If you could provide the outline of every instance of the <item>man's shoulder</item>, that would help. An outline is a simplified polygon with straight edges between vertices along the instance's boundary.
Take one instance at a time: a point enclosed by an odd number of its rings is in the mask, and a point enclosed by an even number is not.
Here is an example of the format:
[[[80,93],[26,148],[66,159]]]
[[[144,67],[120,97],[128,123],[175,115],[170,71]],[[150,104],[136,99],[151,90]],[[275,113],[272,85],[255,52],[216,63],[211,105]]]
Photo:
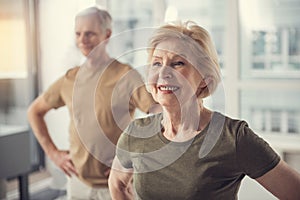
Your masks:
[[[129,64],[121,62],[117,60],[113,60],[109,65],[107,69],[106,68],[106,73],[110,74],[114,74],[114,77],[123,77],[125,74],[128,79],[126,80],[131,80],[129,81],[136,80],[140,80],[141,75],[140,74],[138,71]],[[139,78],[139,79],[136,78],[140,77]]]
[[[72,77],[75,77],[78,72],[80,68],[79,66],[75,66],[77,67],[73,67],[67,70],[66,74],[65,72],[65,77],[70,77],[68,78]]]
[[[116,59],[115,59],[110,63],[110,67],[121,69],[127,71],[134,69],[129,65],[130,64],[124,63],[122,62]]]

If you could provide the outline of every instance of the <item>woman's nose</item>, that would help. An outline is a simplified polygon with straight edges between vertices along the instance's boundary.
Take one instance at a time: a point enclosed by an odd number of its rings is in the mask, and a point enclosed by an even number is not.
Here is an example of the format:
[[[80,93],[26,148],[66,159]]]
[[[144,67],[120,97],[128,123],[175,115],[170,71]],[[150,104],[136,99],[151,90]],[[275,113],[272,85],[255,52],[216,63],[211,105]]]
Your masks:
[[[173,77],[173,73],[172,71],[173,69],[171,67],[167,66],[163,66],[162,68],[161,66],[160,72],[159,74],[161,78],[171,78]]]

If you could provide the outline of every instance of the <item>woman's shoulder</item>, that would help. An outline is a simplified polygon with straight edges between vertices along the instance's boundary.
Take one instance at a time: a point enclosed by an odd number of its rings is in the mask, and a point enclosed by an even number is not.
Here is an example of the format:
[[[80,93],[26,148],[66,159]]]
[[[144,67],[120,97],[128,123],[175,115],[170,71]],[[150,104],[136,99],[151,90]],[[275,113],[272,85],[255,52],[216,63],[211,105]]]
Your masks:
[[[223,114],[218,112],[215,112],[213,116],[212,121],[214,121],[214,123],[218,123],[218,124],[222,123],[224,128],[232,130],[237,130],[241,128],[247,126],[248,128],[248,124],[245,120],[236,118],[226,115]]]
[[[147,117],[137,118],[133,121],[133,124],[140,126],[148,126],[148,125],[158,121],[162,119],[162,113],[154,113],[156,114],[152,114],[145,116]]]
[[[142,118],[138,118],[132,121],[124,132],[125,132],[129,135],[139,137],[139,133],[143,135],[143,137],[151,135],[160,131],[161,129],[162,112],[157,114],[149,115],[145,117]]]
[[[128,127],[124,130],[121,136],[118,141],[118,147],[122,149],[125,149],[131,152],[139,152],[146,142],[150,140],[147,140],[158,134],[161,130],[160,120],[159,120],[161,115],[159,114],[154,114],[156,115],[152,115],[145,117],[136,119],[130,123]]]
[[[210,126],[210,132],[214,132],[214,133],[218,132],[222,134],[221,135],[235,139],[240,135],[246,131],[251,130],[249,127],[248,123],[245,120],[231,117],[232,116],[225,115],[221,113],[217,112],[215,112],[211,120],[210,124],[213,124],[213,126]]]

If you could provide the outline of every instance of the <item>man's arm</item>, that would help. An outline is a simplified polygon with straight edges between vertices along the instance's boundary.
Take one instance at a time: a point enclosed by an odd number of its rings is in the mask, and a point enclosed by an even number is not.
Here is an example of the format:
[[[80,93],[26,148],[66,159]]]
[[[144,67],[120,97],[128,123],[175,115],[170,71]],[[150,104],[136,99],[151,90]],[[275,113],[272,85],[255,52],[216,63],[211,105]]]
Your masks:
[[[134,199],[134,194],[132,185],[132,181],[133,169],[127,169],[122,166],[119,160],[116,155],[113,162],[112,167],[109,178],[108,180],[110,193],[113,200],[130,200]]]
[[[281,160],[277,165],[277,166],[262,176],[256,179],[257,183],[258,182],[265,188],[278,198],[280,199],[299,200],[300,198],[300,174],[288,166],[285,162]]]
[[[34,133],[38,141],[47,155],[48,155],[51,160],[69,176],[71,176],[71,174],[77,174],[74,166],[69,155],[69,151],[62,151],[58,150],[56,146],[50,136],[44,117],[48,111],[52,109],[52,107],[47,103],[42,95],[33,101],[33,102],[29,107],[27,113],[29,122]]]

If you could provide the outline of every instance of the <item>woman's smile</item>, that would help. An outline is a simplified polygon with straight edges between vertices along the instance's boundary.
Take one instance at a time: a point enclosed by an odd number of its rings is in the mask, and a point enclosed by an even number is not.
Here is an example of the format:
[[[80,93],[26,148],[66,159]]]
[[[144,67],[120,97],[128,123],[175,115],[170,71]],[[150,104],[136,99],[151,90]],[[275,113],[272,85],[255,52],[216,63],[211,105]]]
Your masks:
[[[159,91],[161,91],[163,93],[172,93],[180,89],[179,88],[179,87],[171,85],[158,85],[157,87]]]

